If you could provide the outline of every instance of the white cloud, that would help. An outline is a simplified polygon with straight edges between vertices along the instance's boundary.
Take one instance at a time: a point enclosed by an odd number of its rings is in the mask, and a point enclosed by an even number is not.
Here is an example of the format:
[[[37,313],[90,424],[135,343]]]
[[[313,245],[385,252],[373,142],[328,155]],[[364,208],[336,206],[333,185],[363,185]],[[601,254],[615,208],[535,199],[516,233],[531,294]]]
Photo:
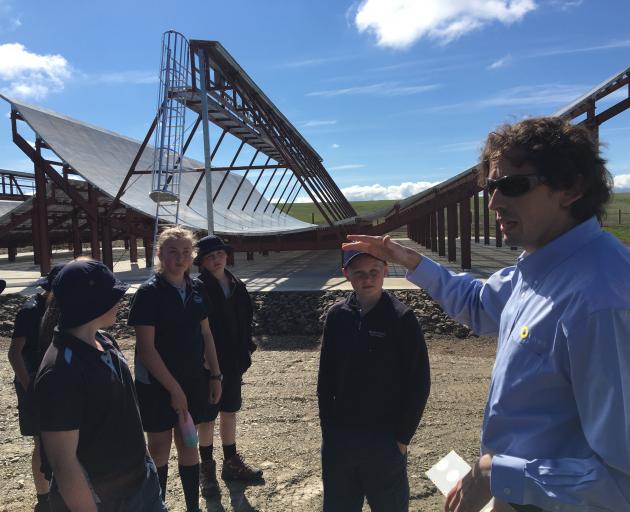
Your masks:
[[[624,191],[630,191],[630,174],[623,174],[614,176],[614,190],[619,192]]]
[[[10,32],[15,30],[22,26],[21,15],[14,12],[13,6],[11,1],[7,0],[0,0],[0,33],[5,32]]]
[[[305,122],[303,126],[306,127],[315,127],[328,126],[337,124],[337,120],[312,120]]]
[[[446,144],[438,147],[437,150],[440,152],[444,152],[448,153],[455,152],[463,152],[467,151],[480,150],[483,142],[477,141],[469,141],[465,142],[462,142]]]
[[[563,106],[583,95],[585,91],[589,90],[589,86],[579,85],[549,84],[529,86],[519,86],[502,91],[493,96],[483,99],[444,105],[439,105],[423,109],[424,112],[439,112],[451,110],[480,110],[488,108],[503,107],[513,108]]]
[[[434,182],[421,181],[417,182],[404,182],[398,185],[383,186],[379,184],[365,186],[355,185],[341,189],[344,196],[350,201],[389,199],[404,199],[439,184],[441,182]]]
[[[334,143],[330,146],[334,149],[336,149],[340,148],[340,145],[336,143]]]
[[[478,29],[489,23],[497,21],[507,25],[520,20],[529,12],[536,8],[535,0],[364,0],[358,7],[354,21],[359,31],[375,33],[378,46],[398,48],[406,48],[423,37],[443,43],[448,43],[473,30]]]
[[[583,4],[583,0],[551,0],[550,4],[555,7],[565,11],[578,7]]]
[[[67,60],[62,55],[30,53],[21,43],[8,43],[0,45],[0,74],[1,90],[8,94],[24,98],[42,99],[51,93],[63,90],[65,81],[71,77],[72,69]]]
[[[498,69],[506,66],[511,62],[512,58],[509,54],[495,61],[487,67],[489,68],[487,69]]]
[[[336,62],[346,60],[350,58],[349,56],[335,56],[331,57],[327,57],[306,59],[298,61],[293,61],[284,63],[276,66],[282,68],[298,68],[311,67],[320,65],[332,62]]]
[[[329,97],[355,95],[397,96],[402,96],[418,94],[433,90],[440,86],[436,84],[405,86],[396,83],[376,83],[376,84],[331,90],[317,91],[307,93],[306,96],[314,96]]]
[[[344,164],[346,165],[342,165],[331,167],[329,167],[328,170],[348,170],[362,168],[366,167],[366,165],[364,164]]]
[[[133,70],[131,71],[124,71],[101,73],[103,74],[92,76],[85,77],[92,82],[107,84],[155,84],[160,80],[156,71],[141,71]]]

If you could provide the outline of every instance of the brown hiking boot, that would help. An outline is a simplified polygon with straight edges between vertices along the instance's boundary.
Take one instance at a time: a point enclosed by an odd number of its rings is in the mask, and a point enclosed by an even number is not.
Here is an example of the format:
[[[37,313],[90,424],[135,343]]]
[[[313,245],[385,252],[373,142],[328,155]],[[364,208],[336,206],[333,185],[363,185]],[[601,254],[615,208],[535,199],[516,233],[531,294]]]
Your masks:
[[[202,497],[206,499],[217,497],[219,494],[219,488],[216,476],[216,463],[214,460],[211,460],[200,463],[200,489]]]
[[[262,469],[250,465],[245,462],[240,454],[237,454],[225,460],[224,459],[221,477],[225,480],[254,481],[262,479],[263,473]]]

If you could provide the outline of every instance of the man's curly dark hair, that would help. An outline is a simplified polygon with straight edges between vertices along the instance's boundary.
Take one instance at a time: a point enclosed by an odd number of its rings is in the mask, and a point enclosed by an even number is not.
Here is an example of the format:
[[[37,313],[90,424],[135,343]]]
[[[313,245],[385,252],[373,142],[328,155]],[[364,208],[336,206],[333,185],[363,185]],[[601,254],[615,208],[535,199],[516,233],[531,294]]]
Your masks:
[[[606,167],[606,161],[601,157],[599,145],[587,128],[569,122],[557,117],[532,118],[513,124],[504,124],[489,134],[481,154],[479,169],[479,177],[480,185],[484,185],[489,173],[491,163],[504,158],[519,167],[526,163],[531,164],[553,190],[573,188],[580,179],[583,196],[571,205],[571,215],[581,223],[594,215],[601,221],[605,215],[605,206],[612,194],[613,179]]]

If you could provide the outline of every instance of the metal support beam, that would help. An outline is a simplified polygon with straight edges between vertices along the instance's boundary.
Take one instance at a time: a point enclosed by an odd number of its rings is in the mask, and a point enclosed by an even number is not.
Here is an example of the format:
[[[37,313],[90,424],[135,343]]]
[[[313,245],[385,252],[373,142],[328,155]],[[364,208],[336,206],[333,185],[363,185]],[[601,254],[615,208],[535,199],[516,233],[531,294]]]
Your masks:
[[[249,172],[249,170],[247,170],[242,177],[242,178],[233,195],[227,207],[228,211],[229,210],[240,190]],[[250,167],[254,162],[258,155],[260,151],[258,150],[257,150],[254,155],[250,163]],[[268,158],[267,162],[268,162],[270,158]]]
[[[480,243],[480,230],[479,207],[479,195],[476,191],[473,196],[473,215],[474,235],[474,239],[475,243]]]
[[[459,215],[460,237],[460,248],[461,266],[463,270],[467,271],[471,269],[471,226],[470,203],[469,198],[466,198],[459,202]]]
[[[44,163],[41,154],[41,147],[40,138],[36,139],[35,149],[37,157],[34,163],[35,177],[36,186],[35,199],[37,203],[38,237],[38,245],[40,249],[40,269],[41,275],[47,275],[51,267],[50,249],[51,249],[48,236],[48,217],[46,187],[46,179],[43,167]]]
[[[203,173],[200,176],[195,185],[187,201],[186,205],[189,206],[193,199],[193,198],[205,175],[205,169],[203,169]],[[219,138],[215,147],[211,155],[210,160],[212,161],[222,142],[226,133],[225,129]],[[223,183],[222,181],[220,186],[216,193],[215,193],[213,201],[215,200],[221,187]],[[212,171],[215,169],[211,168],[210,170]]]
[[[278,169],[276,169],[272,174],[269,180],[265,186],[253,210],[255,213],[268,188],[274,178],[275,175]],[[288,172],[285,168],[284,173]]]
[[[444,207],[440,206],[437,211],[437,225],[438,247],[438,254],[441,256],[445,256],[445,224]]]
[[[450,203],[447,207],[447,258],[449,262],[456,262],[456,243],[457,221],[457,203]]]
[[[483,219],[484,227],[484,245],[490,245],[490,213],[488,205],[489,203],[489,198],[487,189],[483,188],[483,207],[484,221]]]

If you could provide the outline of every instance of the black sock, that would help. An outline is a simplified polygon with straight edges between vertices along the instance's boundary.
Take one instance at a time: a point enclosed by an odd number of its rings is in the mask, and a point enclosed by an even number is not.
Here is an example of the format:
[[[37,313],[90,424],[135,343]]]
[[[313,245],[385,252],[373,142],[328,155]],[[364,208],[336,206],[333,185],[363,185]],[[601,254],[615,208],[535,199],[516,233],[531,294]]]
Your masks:
[[[166,502],[166,493],[168,474],[168,463],[164,465],[156,468],[157,470],[159,482],[161,488],[162,496],[162,500]]]
[[[232,457],[236,455],[236,443],[229,445],[223,445],[223,449],[224,459],[227,459]]]
[[[205,446],[199,445],[199,452],[201,460],[201,462],[204,462],[211,461],[213,457],[213,446],[212,444],[208,446]]]
[[[47,504],[49,501],[49,494],[47,493],[43,493],[45,494],[37,494],[37,500],[38,504]]]
[[[195,465],[185,466],[179,465],[179,473],[181,481],[185,499],[187,510],[191,511],[195,511],[199,509],[199,464],[193,464]]]

